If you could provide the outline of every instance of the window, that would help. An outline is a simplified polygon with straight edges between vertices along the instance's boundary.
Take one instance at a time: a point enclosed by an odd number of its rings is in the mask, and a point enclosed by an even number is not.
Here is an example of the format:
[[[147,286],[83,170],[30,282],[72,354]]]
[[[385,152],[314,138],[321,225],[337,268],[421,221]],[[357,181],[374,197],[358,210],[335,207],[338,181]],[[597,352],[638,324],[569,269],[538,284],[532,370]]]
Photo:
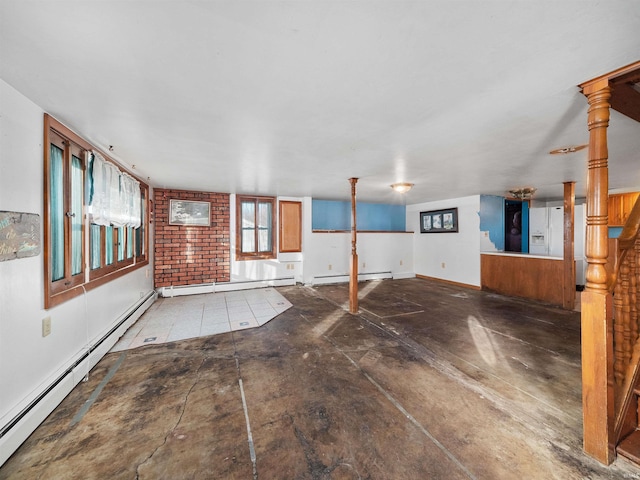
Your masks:
[[[84,280],[82,273],[84,233],[82,226],[82,209],[84,189],[84,163],[82,159],[84,154],[84,147],[52,131],[48,142],[49,150],[49,162],[48,189],[50,193],[49,218],[49,231],[50,235],[49,248],[51,291],[55,293],[66,290],[67,288],[82,284]]]
[[[146,233],[148,186],[134,179],[110,162],[117,175],[126,175],[130,180],[115,182],[118,193],[139,184],[140,196],[123,195],[131,203],[126,210],[129,214],[127,222],[116,226],[95,220],[92,211],[92,197],[96,190],[93,159],[95,150],[91,145],[49,116],[45,114],[44,149],[45,188],[44,201],[44,228],[45,308],[50,308],[101,284],[148,263],[147,255],[148,243]],[[136,223],[132,223],[131,218],[137,218]]]
[[[275,227],[275,199],[271,197],[254,197],[237,195],[236,200],[236,223],[237,227],[236,244],[236,259],[239,260],[275,258],[275,241],[274,237]]]

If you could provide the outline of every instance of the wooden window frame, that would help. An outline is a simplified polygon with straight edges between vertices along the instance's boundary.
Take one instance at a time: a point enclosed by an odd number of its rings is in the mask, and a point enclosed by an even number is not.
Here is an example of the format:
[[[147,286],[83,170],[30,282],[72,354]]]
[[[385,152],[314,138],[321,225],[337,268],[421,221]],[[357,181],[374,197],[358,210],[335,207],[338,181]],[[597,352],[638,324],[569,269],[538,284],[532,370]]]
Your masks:
[[[86,184],[86,151],[99,150],[49,115],[45,113],[44,120],[43,160],[44,164],[43,252],[44,262],[44,308],[49,309],[83,293],[149,264],[147,253],[149,249],[149,186],[138,178],[143,200],[142,211],[144,232],[142,250],[143,256],[136,256],[136,244],[132,245],[134,254],[132,258],[127,258],[125,245],[124,261],[117,262],[117,241],[118,233],[115,234],[114,249],[114,263],[106,268],[103,262],[100,268],[91,270],[89,233],[90,217],[87,212],[87,200],[84,192]],[[83,168],[82,221],[82,256],[81,273],[71,276],[71,266],[70,219],[65,217],[64,232],[64,276],[60,280],[52,281],[51,217],[50,208],[51,203],[50,178],[51,142],[57,145],[62,141],[64,166],[63,173],[63,201],[66,207],[70,201],[70,180],[66,165],[70,157],[72,149],[78,149],[77,157],[81,159]],[[123,171],[127,170],[102,152],[99,153]],[[101,227],[101,242],[104,242],[105,227]],[[135,243],[135,233],[131,236]],[[104,254],[103,247],[100,254]]]
[[[238,261],[268,259],[273,259],[277,258],[276,252],[277,244],[277,232],[276,228],[277,206],[275,197],[258,196],[240,195],[236,195],[236,260]],[[267,252],[242,252],[242,203],[249,201],[255,202],[256,207],[255,212],[257,216],[258,209],[257,207],[259,203],[270,203],[272,208],[271,221],[271,251]],[[257,229],[256,227],[256,234],[255,245],[258,246]]]
[[[85,171],[83,157],[83,152],[86,147],[83,143],[74,138],[69,138],[52,129],[46,137],[45,148],[46,156],[50,156],[51,144],[55,145],[63,151],[63,170],[62,174],[63,190],[63,196],[62,201],[65,214],[63,227],[64,245],[63,251],[64,257],[64,272],[62,278],[50,281],[48,286],[51,294],[58,294],[83,283],[84,277],[82,273],[72,275],[72,244],[70,240],[72,224],[72,220],[69,214],[71,207],[71,160],[73,155],[83,160],[83,183],[82,193],[84,197],[84,187]],[[45,262],[46,279],[51,279],[53,275],[52,251],[50,247],[51,218],[48,197],[50,186],[50,161],[46,162],[44,182],[45,186],[45,240],[46,249]],[[85,262],[84,254],[85,232],[84,223],[82,223],[81,240],[82,253],[81,258],[81,265]]]

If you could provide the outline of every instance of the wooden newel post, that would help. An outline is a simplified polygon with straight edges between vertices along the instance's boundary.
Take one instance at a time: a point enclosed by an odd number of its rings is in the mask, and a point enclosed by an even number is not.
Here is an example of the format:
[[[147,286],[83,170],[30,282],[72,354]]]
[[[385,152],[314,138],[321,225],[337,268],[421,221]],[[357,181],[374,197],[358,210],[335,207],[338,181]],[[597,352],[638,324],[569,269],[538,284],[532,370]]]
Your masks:
[[[358,267],[357,244],[356,211],[356,184],[359,178],[350,178],[349,180],[351,184],[351,208],[352,214],[351,229],[352,233],[351,260],[349,291],[349,311],[354,314],[358,312]]]
[[[608,155],[607,132],[610,115],[610,107],[609,100],[611,95],[609,86],[588,95],[589,107],[588,125],[590,134],[589,145],[589,156],[587,186],[587,222],[585,251],[588,263],[586,278],[586,289],[592,291],[603,292],[607,291],[607,275],[605,267],[608,255]]]
[[[575,244],[574,240],[575,220],[575,182],[564,182],[564,197],[563,230],[564,243],[563,256],[563,308],[569,310],[573,310],[575,306],[576,286],[575,259]]]
[[[588,98],[589,153],[587,187],[587,219],[585,252],[587,260],[586,287],[582,295],[582,376],[583,398],[583,444],[585,452],[605,464],[610,464],[615,458],[613,434],[614,405],[613,386],[608,380],[613,378],[612,305],[607,283],[608,279],[605,267],[608,255],[608,162],[607,129],[609,124],[611,91],[608,85],[596,84],[584,87],[583,92]]]

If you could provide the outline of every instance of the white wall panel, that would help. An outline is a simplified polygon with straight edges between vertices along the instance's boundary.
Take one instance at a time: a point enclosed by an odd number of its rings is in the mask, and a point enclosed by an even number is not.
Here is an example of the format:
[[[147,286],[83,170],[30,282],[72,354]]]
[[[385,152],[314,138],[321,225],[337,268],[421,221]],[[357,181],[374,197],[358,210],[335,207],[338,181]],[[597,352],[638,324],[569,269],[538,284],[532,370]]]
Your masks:
[[[87,345],[110,330],[122,315],[138,303],[140,298],[153,290],[152,275],[147,276],[147,268],[142,268],[49,310],[43,310],[43,248],[38,256],[0,262],[0,429],[5,426],[83,353]],[[0,79],[0,210],[23,212],[38,214],[42,223],[43,207],[43,110]],[[42,320],[51,316],[51,335],[42,337]],[[10,432],[1,440],[11,446]],[[11,452],[3,449],[1,464]]]
[[[414,270],[416,274],[469,285],[480,286],[480,247],[479,220],[480,196],[470,196],[407,206],[407,230],[413,230],[414,260]],[[446,233],[420,233],[419,212],[458,207],[458,232]]]

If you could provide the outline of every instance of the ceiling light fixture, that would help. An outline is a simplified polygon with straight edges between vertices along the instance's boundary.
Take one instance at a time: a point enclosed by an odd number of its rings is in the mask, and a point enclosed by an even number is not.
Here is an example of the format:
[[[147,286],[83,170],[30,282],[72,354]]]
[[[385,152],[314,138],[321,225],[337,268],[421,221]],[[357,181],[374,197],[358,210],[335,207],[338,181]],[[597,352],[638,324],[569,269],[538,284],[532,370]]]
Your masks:
[[[536,191],[536,188],[530,187],[522,187],[515,189],[509,190],[509,192],[513,198],[520,200],[527,200],[531,199],[533,195]]]
[[[401,193],[407,193],[414,185],[415,184],[405,182],[401,182],[399,183],[395,183],[391,185],[391,188],[395,191]]]
[[[551,151],[548,153],[555,155],[560,154],[564,154],[573,153],[577,151],[581,150],[587,147],[589,145],[585,144],[584,145],[570,146],[559,148]]]

